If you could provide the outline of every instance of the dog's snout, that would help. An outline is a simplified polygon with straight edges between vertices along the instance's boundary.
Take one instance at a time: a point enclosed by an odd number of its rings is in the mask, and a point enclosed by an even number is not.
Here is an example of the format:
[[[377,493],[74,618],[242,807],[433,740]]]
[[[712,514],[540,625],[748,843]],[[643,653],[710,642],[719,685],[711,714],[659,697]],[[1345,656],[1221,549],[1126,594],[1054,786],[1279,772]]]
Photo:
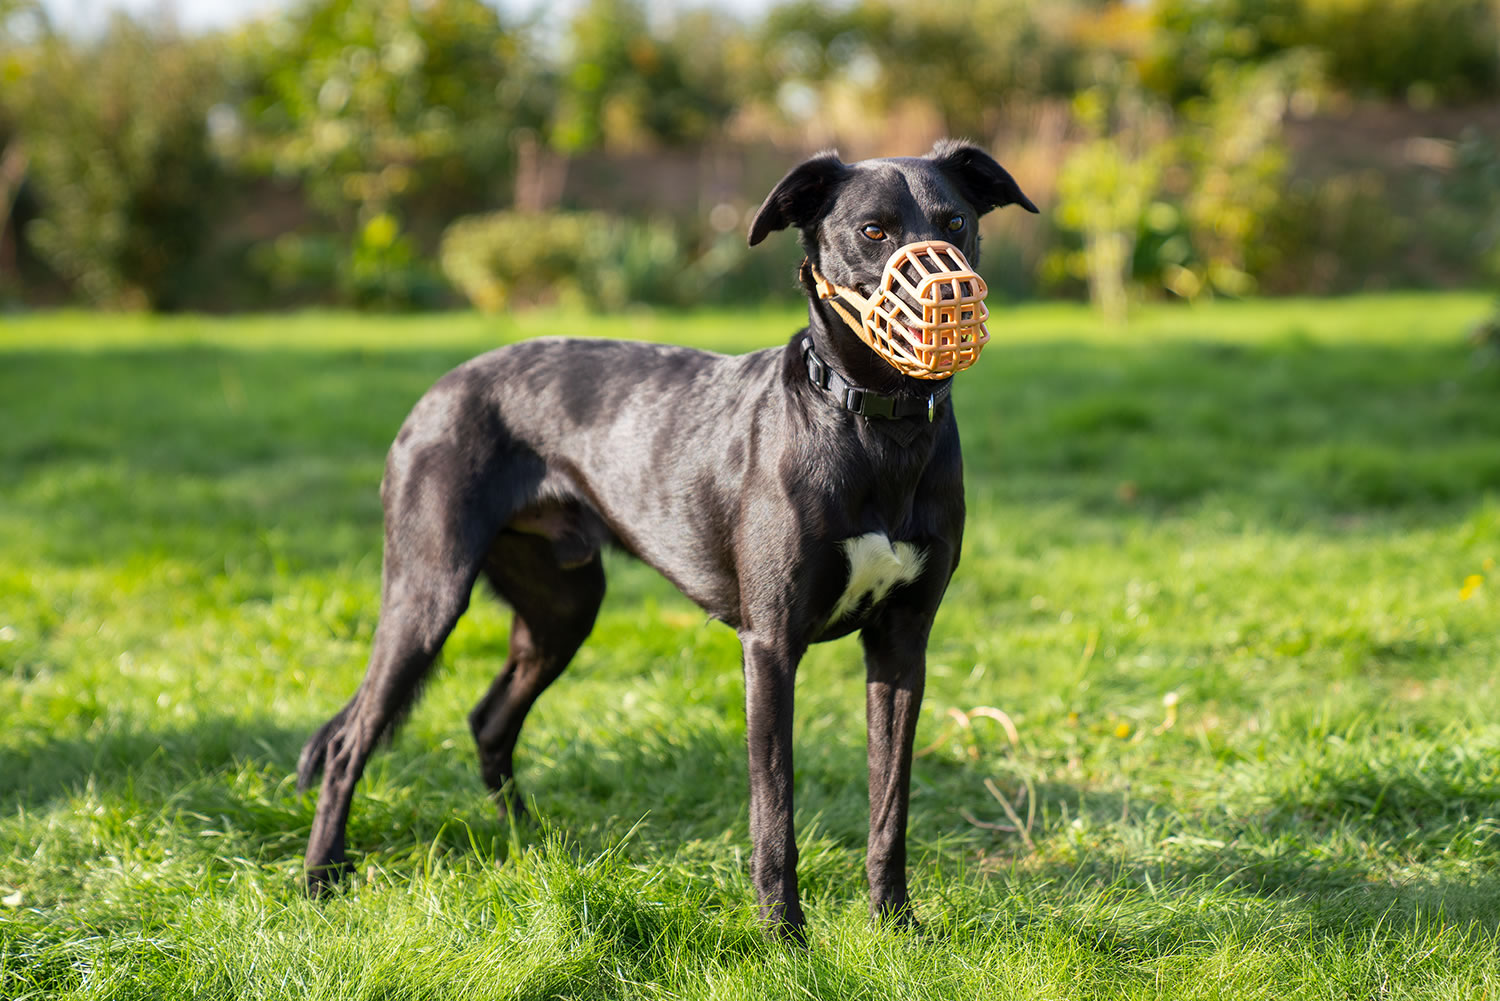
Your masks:
[[[919,313],[922,309],[922,304],[919,298],[907,289],[917,289],[921,284],[924,276],[914,262],[908,259],[899,265],[895,270],[905,281],[906,285],[899,282],[890,283],[891,291],[902,301]]]

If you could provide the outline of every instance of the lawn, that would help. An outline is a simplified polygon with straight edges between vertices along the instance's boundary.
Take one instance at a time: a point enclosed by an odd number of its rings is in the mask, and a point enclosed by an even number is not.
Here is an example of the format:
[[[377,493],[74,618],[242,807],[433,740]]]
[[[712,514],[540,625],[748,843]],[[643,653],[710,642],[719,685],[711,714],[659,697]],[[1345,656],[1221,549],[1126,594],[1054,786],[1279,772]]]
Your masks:
[[[645,567],[611,556],[609,596],[592,639],[531,716],[516,761],[540,822],[517,830],[498,823],[484,796],[464,718],[504,659],[508,615],[478,595],[416,714],[367,771],[348,829],[358,879],[336,898],[313,904],[299,894],[300,859],[315,805],[290,780],[300,744],[357,686],[378,612],[381,460],[406,410],[437,376],[466,357],[505,341],[558,330],[747,350],[785,340],[796,314],[363,318],[344,315],[168,320],[72,313],[0,320],[0,998],[1026,998],[1497,998],[1500,982],[1500,364],[1481,365],[1463,339],[1488,302],[1452,294],[1148,310],[1126,331],[1111,331],[1074,306],[998,310],[994,344],[956,387],[971,510],[964,559],[936,623],[915,768],[909,844],[920,932],[870,927],[865,904],[863,674],[853,638],[814,649],[797,679],[797,816],[811,948],[787,950],[758,933],[749,889],[743,706],[737,642]]]

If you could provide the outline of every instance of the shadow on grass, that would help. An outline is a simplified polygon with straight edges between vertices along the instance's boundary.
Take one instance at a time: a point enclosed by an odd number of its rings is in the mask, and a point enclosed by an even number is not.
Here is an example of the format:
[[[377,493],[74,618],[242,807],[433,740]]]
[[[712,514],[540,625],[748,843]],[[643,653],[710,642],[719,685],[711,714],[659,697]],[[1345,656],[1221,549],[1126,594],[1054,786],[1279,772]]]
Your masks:
[[[1049,866],[1031,874],[1034,879],[1065,888],[1056,900],[1062,913],[1048,918],[1069,924],[1075,937],[1095,950],[1144,960],[1177,954],[1185,945],[1232,938],[1250,939],[1271,934],[1305,947],[1318,939],[1389,941],[1414,935],[1429,938],[1451,930],[1500,940],[1500,874],[1482,871],[1466,878],[1433,876],[1399,882],[1377,878],[1358,862],[1322,858],[1310,850],[1268,856],[1231,846],[1162,862],[1127,862],[1073,867]],[[1067,907],[1070,898],[1107,899],[1109,906]]]
[[[1249,933],[1273,927],[1290,936],[1392,936],[1454,928],[1500,939],[1500,871],[1494,870],[1492,845],[1500,834],[1500,811],[1500,788],[1480,783],[1464,787],[1417,819],[1401,805],[1424,801],[1432,789],[1429,777],[1416,772],[1384,780],[1372,804],[1369,785],[1359,780],[1329,780],[1315,809],[1297,795],[1278,796],[1260,810],[1213,827],[1194,817],[1175,823],[1172,806],[1116,792],[1099,792],[1063,783],[1038,783],[1036,795],[1053,809],[1053,829],[1033,831],[1038,839],[1055,837],[1068,817],[1082,821],[1085,834],[1075,863],[1030,864],[1019,840],[1009,836],[984,868],[1009,869],[1009,883],[1058,888],[1057,912],[1083,942],[1119,955],[1160,957],[1174,953],[1188,942],[1214,941],[1232,927]],[[1069,908],[1069,899],[1106,898],[1108,907]],[[1101,842],[1092,852],[1086,843],[1091,837]],[[1119,843],[1134,845],[1122,858]]]
[[[69,737],[46,736],[16,745],[0,746],[0,813],[10,814],[19,809],[38,811],[81,794],[106,798],[127,796],[143,807],[164,804],[186,785],[206,775],[222,773],[249,761],[291,771],[305,734],[264,718],[205,715],[188,724],[121,725],[101,726],[86,735]]]
[[[1461,877],[1431,876],[1404,883],[1381,875],[1391,869],[1366,851],[1330,849],[1320,839],[1336,826],[1347,841],[1381,845],[1387,855],[1424,844],[1399,845],[1406,813],[1347,810],[1306,814],[1306,804],[1288,799],[1235,824],[1272,837],[1241,839],[1232,831],[1156,858],[1091,857],[1086,847],[1077,864],[1021,865],[1004,878],[985,920],[1000,934],[1032,922],[1063,923],[1092,950],[1127,956],[1163,956],[1216,934],[1257,933],[1270,919],[1264,907],[1244,907],[1246,901],[1267,901],[1288,934],[1391,936],[1450,924],[1500,936],[1500,874],[1480,868]],[[186,725],[151,726],[0,750],[0,813],[41,812],[82,792],[105,814],[166,817],[206,852],[226,829],[234,830],[234,852],[282,868],[299,857],[311,821],[312,799],[294,794],[291,774],[304,732],[260,719],[208,716]],[[743,748],[723,731],[691,730],[673,734],[599,741],[575,740],[548,763],[521,763],[520,775],[547,828],[563,835],[585,861],[612,847],[642,817],[648,820],[630,839],[630,858],[672,866],[676,879],[718,880],[721,895],[749,892],[743,874],[712,876],[729,863],[725,842],[744,843]],[[376,857],[394,871],[440,855],[487,862],[505,860],[510,832],[489,806],[467,747],[427,747],[405,736],[377,755],[354,803],[349,832],[353,858]],[[807,900],[857,908],[863,902],[864,754],[859,746],[831,743],[798,749],[798,791],[802,889]],[[971,856],[976,832],[955,818],[956,788],[979,785],[974,769],[956,764],[931,776],[913,805],[912,832],[915,842],[933,840],[952,861]],[[1099,828],[1161,823],[1170,807],[1049,782],[1038,787],[1039,799]],[[1500,796],[1494,789],[1464,787],[1429,821],[1435,828],[1456,818],[1495,815]],[[1420,774],[1386,781],[1383,803],[1416,802],[1431,793]],[[1357,782],[1328,792],[1357,807],[1369,791]],[[529,823],[518,830],[522,845],[541,844],[545,830]],[[1280,831],[1297,835],[1289,843],[1263,849]]]

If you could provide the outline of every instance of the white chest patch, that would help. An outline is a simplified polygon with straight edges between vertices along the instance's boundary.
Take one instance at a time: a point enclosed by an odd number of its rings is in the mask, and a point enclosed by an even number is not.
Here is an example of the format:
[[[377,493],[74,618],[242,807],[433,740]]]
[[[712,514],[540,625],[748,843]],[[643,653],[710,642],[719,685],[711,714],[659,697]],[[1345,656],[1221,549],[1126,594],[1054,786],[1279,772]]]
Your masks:
[[[898,542],[893,545],[884,533],[872,532],[864,535],[844,540],[841,544],[849,561],[850,571],[848,582],[831,615],[830,622],[836,622],[859,607],[868,596],[871,606],[878,604],[896,586],[912,582],[921,575],[926,555],[909,542]]]

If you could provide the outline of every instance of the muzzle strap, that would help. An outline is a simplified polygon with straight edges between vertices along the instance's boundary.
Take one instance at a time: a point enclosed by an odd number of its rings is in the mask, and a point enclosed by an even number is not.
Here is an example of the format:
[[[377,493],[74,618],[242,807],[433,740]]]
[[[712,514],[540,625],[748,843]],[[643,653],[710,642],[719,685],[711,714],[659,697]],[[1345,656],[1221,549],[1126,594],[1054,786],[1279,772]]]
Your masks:
[[[856,290],[837,285],[825,276],[811,263],[810,259],[804,259],[802,266],[815,293],[820,300],[827,302],[856,333],[862,333],[862,321],[839,301],[840,296],[846,298],[863,311],[869,306],[869,300],[859,294]]]

